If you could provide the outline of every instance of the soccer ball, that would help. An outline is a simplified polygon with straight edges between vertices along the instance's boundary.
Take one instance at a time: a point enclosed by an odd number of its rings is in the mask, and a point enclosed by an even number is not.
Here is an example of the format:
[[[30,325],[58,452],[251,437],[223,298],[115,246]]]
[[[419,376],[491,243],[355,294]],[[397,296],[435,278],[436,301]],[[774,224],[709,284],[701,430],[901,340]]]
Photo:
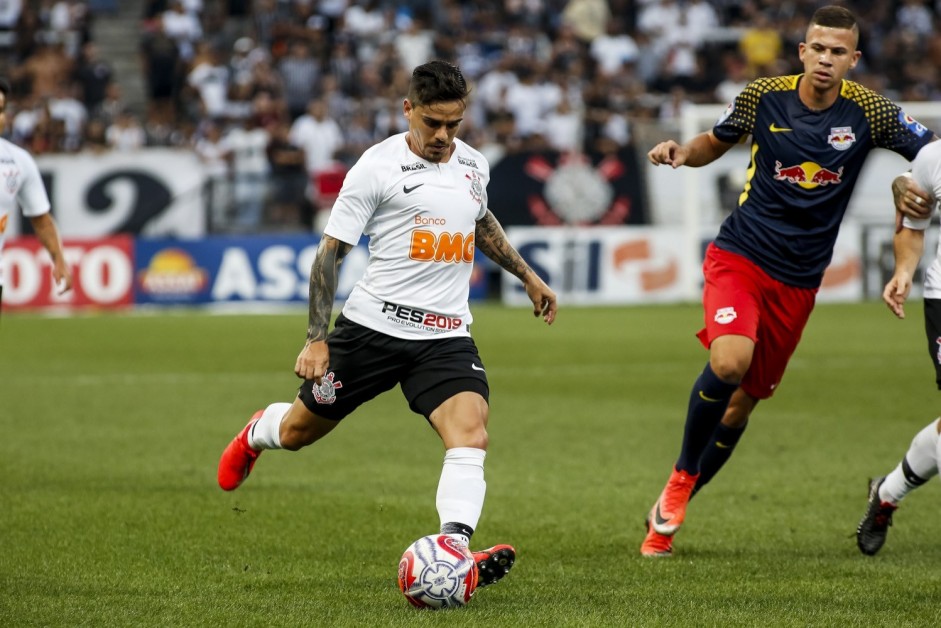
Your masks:
[[[449,535],[436,534],[422,537],[410,545],[403,554],[398,567],[398,585],[408,601],[415,607],[434,609],[465,606],[476,589],[478,578],[478,570],[473,557],[466,546]]]

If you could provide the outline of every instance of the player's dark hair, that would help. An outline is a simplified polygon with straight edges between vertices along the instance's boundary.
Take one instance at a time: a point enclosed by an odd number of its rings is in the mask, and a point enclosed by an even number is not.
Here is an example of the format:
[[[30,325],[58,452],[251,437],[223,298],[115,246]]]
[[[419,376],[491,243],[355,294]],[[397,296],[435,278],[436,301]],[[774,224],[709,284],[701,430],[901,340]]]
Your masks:
[[[469,89],[463,75],[457,66],[442,60],[435,60],[416,67],[412,74],[407,97],[414,106],[421,106],[459,100],[463,102],[469,94]]]
[[[0,90],[8,99],[11,92],[11,87],[8,81],[4,78],[0,76]]]
[[[819,8],[813,15],[809,24],[826,27],[853,30],[858,33],[858,24],[856,18],[852,12],[841,6],[830,5]]]

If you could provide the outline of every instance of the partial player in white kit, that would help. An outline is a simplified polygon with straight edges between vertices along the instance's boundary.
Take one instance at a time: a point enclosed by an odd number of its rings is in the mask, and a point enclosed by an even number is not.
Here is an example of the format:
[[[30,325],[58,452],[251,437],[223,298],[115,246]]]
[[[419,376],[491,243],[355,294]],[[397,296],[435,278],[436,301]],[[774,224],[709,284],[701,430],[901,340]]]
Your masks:
[[[0,186],[0,255],[2,255],[10,215],[19,207],[25,217],[29,218],[35,234],[51,256],[53,278],[61,295],[72,287],[72,276],[63,254],[61,240],[55,222],[50,213],[51,206],[36,163],[24,149],[0,137],[0,174],[3,180]],[[6,129],[6,110],[11,90],[6,80],[0,78],[0,134]],[[3,268],[0,264],[0,301],[4,283]]]
[[[439,60],[416,67],[402,108],[410,128],[368,149],[347,175],[328,222],[311,270],[308,338],[296,361],[294,372],[305,380],[294,403],[275,403],[258,412],[222,453],[217,476],[223,490],[233,490],[243,482],[264,449],[299,449],[322,438],[359,405],[399,384],[412,410],[424,416],[442,440],[446,450],[436,498],[441,533],[452,535],[466,547],[481,515],[485,495],[484,462],[488,441],[489,383],[469,329],[472,320],[468,299],[475,247],[521,280],[538,316],[550,325],[556,316],[556,295],[521,258],[486,205],[489,165],[483,155],[455,137],[464,115],[469,90],[459,68]],[[365,233],[369,238],[369,260],[363,278],[357,283],[328,335],[340,262]],[[515,549],[508,544],[473,553],[480,572],[479,586],[490,584],[505,576],[515,559]]]
[[[902,499],[912,490],[924,484],[938,473],[941,460],[941,418],[936,418],[915,435],[904,458],[888,475],[870,480],[867,509],[857,528],[857,543],[861,553],[875,555],[884,544],[894,513]],[[905,216],[894,240],[895,272],[883,291],[883,299],[892,312],[900,319],[905,318],[904,304],[910,294],[913,278],[924,249],[924,234],[931,221],[930,214],[928,218],[917,220]],[[941,243],[939,249],[927,271],[924,282],[924,313],[928,352],[934,364],[937,386],[941,391]],[[912,163],[911,177],[916,185],[909,193],[927,192],[919,202],[927,202],[935,206],[941,197],[941,142],[932,142],[921,149]]]

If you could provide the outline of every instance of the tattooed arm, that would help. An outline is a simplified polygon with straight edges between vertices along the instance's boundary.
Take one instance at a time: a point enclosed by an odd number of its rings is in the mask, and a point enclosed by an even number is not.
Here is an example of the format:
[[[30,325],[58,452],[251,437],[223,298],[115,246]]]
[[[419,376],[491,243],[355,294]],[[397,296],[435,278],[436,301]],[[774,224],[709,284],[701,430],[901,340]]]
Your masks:
[[[319,384],[329,363],[329,352],[325,341],[327,334],[338,284],[339,269],[342,259],[353,249],[351,245],[324,234],[311,268],[309,290],[309,319],[306,342],[296,361],[295,374],[304,379],[313,379]]]
[[[556,295],[548,286],[523,259],[507,239],[504,230],[489,208],[484,217],[476,223],[475,242],[477,248],[489,258],[521,280],[534,307],[534,316],[542,316],[549,325],[554,321],[557,308]]]

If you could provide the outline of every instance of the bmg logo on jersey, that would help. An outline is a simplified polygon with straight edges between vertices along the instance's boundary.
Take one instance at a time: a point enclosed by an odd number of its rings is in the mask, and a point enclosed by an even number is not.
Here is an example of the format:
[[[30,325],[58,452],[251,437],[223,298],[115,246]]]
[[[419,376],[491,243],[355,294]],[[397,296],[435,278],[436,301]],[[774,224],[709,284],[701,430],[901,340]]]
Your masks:
[[[437,234],[429,230],[417,229],[412,232],[409,254],[409,258],[416,261],[433,262],[473,263],[475,250],[475,234],[471,232],[466,234],[444,232]]]

